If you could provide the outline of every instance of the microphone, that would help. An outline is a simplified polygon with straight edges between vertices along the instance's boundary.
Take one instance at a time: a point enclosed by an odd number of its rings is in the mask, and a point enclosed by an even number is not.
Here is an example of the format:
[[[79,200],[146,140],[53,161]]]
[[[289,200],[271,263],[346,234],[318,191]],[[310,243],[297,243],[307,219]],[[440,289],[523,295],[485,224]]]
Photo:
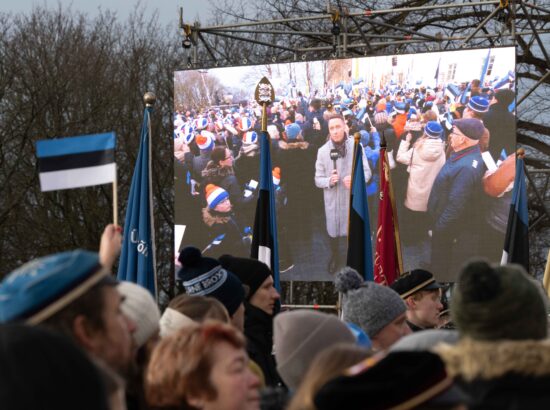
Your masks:
[[[339,158],[339,154],[337,150],[333,148],[330,152],[330,157],[333,162],[333,165],[335,171],[336,169],[336,160]]]

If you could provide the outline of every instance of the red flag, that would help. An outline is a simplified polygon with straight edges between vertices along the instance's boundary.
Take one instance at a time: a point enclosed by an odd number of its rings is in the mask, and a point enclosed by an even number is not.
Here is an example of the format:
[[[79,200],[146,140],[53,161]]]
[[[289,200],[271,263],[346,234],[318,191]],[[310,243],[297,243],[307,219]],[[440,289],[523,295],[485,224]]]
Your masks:
[[[380,191],[378,217],[378,226],[376,236],[376,240],[374,264],[374,281],[383,285],[391,285],[399,276],[402,271],[402,263],[400,242],[398,232],[397,215],[394,201],[390,175],[390,169],[387,156],[385,143],[383,142],[380,148]]]

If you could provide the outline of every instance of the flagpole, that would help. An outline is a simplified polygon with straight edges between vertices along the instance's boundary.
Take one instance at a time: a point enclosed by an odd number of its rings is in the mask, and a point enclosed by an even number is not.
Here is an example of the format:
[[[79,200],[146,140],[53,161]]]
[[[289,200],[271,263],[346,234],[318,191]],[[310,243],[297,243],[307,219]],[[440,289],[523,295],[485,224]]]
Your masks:
[[[113,200],[113,224],[118,227],[118,191],[117,174],[118,170],[116,170],[115,173],[115,178],[112,184],[113,197],[112,202]]]
[[[150,222],[151,252],[155,289],[155,299],[158,303],[158,293],[159,291],[157,274],[156,269],[156,258],[155,235],[153,205],[152,171],[152,135],[151,128],[150,113],[156,100],[156,95],[152,92],[146,92],[143,97],[147,113],[148,121],[147,120],[148,130],[148,147],[146,147],[149,153],[148,158],[149,179],[148,183],[149,187],[149,196]]]

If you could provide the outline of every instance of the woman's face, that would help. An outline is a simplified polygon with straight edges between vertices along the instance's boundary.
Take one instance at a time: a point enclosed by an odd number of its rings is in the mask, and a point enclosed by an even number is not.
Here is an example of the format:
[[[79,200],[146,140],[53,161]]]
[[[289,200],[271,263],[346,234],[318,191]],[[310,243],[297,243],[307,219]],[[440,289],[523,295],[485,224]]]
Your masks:
[[[224,159],[220,161],[220,165],[223,167],[229,167],[233,166],[233,157],[231,151],[228,149],[225,150],[225,155]]]
[[[231,211],[232,206],[230,201],[229,198],[226,198],[217,205],[214,209],[218,212],[227,213]]]
[[[250,369],[248,365],[248,357],[244,349],[238,349],[226,342],[220,342],[214,348],[212,360],[213,366],[210,373],[210,379],[213,386],[217,393],[216,398],[204,402],[203,410],[208,410],[221,409],[228,410],[258,410],[260,401],[259,388],[259,379]]]

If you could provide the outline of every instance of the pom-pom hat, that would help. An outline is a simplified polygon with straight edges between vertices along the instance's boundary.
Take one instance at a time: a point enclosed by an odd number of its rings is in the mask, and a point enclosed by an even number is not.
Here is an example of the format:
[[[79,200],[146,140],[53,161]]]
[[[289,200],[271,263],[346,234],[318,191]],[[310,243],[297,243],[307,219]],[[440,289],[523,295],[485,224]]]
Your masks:
[[[246,117],[240,117],[238,121],[238,126],[241,130],[242,131],[248,131],[252,126],[252,122],[250,118]]]
[[[205,189],[207,203],[209,208],[212,209],[216,208],[216,206],[224,200],[229,198],[229,194],[222,188],[212,184],[208,184]]]
[[[51,255],[30,261],[9,274],[0,284],[0,323],[15,322],[25,322],[29,324],[37,324],[47,319],[67,306],[101,281],[115,284],[116,280],[111,277],[108,270],[102,267],[99,262],[99,258],[96,253],[82,250],[76,250]]]
[[[197,130],[201,130],[205,128],[208,124],[208,122],[207,118],[202,117],[195,120],[195,127]]]
[[[180,254],[178,259],[182,266],[177,274],[177,278],[181,281],[186,293],[190,295],[205,296],[210,296],[219,300],[226,308],[231,317],[243,302],[245,297],[245,292],[241,282],[234,274],[222,267],[216,259],[206,257],[202,257],[200,250],[193,247],[186,247]]]
[[[361,276],[356,271],[348,267],[346,267],[336,274],[335,285],[336,290],[344,294],[343,303],[343,319],[344,321],[353,323],[362,328],[370,338],[377,335],[382,329],[400,316],[406,312],[406,306],[404,302],[396,292],[388,287],[377,284],[373,282],[365,282]]]
[[[285,128],[286,135],[289,140],[293,140],[297,138],[301,131],[301,129],[299,125],[295,123],[294,123],[287,125]]]
[[[204,150],[208,150],[214,147],[214,136],[211,132],[205,131],[201,131],[201,133],[200,134],[196,136],[196,142],[199,149]]]

